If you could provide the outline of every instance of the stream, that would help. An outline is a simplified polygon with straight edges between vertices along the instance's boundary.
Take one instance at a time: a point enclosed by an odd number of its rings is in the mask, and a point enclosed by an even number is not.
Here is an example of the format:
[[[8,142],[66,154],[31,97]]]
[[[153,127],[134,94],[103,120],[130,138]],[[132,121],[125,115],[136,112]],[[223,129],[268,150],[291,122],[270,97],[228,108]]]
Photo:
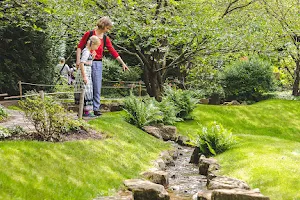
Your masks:
[[[179,144],[174,144],[174,148],[178,148],[178,158],[174,161],[176,166],[168,166],[166,170],[169,174],[169,184],[168,191],[172,200],[187,200],[192,199],[192,196],[199,191],[206,188],[206,184],[207,180],[205,176],[199,175],[199,170],[197,166],[193,164],[189,163],[192,154],[194,149],[190,147],[182,146],[177,145]]]

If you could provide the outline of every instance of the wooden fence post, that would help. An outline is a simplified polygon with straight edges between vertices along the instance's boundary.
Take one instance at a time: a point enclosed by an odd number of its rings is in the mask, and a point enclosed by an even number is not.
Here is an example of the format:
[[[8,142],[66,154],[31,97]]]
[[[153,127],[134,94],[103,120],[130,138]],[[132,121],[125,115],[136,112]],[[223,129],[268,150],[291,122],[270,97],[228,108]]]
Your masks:
[[[44,101],[44,99],[45,95],[43,90],[40,90],[39,93],[42,100]]]
[[[141,97],[142,89],[141,81],[139,81],[139,97]]]
[[[80,95],[79,106],[78,110],[79,108],[78,113],[78,118],[81,119],[82,119],[83,113],[84,101],[85,91],[86,90],[82,89]]]
[[[19,86],[20,99],[22,99],[22,86],[21,81],[18,82]]]

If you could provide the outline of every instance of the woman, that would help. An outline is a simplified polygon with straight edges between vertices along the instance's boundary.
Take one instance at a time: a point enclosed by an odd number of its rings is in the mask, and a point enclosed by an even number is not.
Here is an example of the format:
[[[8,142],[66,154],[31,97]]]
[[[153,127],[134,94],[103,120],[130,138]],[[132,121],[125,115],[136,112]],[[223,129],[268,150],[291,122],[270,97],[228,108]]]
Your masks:
[[[92,65],[92,72],[93,92],[93,106],[94,114],[97,116],[101,115],[100,110],[100,100],[102,80],[102,61],[104,46],[106,43],[106,47],[114,58],[122,65],[124,71],[129,69],[112,45],[110,38],[106,36],[104,37],[104,34],[109,31],[112,27],[113,26],[112,22],[109,17],[106,16],[101,18],[100,19],[97,23],[97,27],[94,30],[86,32],[80,41],[77,47],[76,58],[76,63],[77,67],[79,66],[80,56],[82,49],[83,49],[86,42],[90,36],[90,35],[94,35],[98,37],[101,41],[101,44],[97,50],[95,51],[94,58]],[[102,40],[105,38],[105,41]]]
[[[95,116],[93,112],[93,94],[92,73],[92,62],[93,58],[92,53],[99,48],[99,47],[101,43],[100,39],[96,36],[91,36],[87,42],[86,46],[87,47],[83,49],[81,53],[81,57],[79,65],[79,70],[76,75],[75,88],[75,104],[79,104],[81,90],[84,89],[85,93],[84,98],[84,105],[83,112],[84,110],[83,116],[88,117],[93,117]]]

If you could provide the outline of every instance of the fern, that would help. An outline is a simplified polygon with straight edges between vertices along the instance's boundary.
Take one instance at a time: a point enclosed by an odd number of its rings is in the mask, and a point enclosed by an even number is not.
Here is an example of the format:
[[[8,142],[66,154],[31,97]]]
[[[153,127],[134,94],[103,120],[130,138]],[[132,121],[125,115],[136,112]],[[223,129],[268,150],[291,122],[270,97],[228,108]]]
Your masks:
[[[153,98],[151,101],[150,99],[146,100],[146,103],[139,98],[136,97],[132,95],[131,95],[125,99],[124,104],[124,109],[126,112],[126,118],[125,116],[126,121],[140,128],[147,125],[156,123],[162,119],[161,113],[159,109],[155,104]]]
[[[193,138],[192,137],[193,141],[192,143],[197,146],[198,146],[201,152],[202,153],[207,156],[213,156],[221,153],[232,147],[236,142],[236,140],[234,136],[232,136],[232,133],[226,129],[220,124],[213,122],[208,125],[208,127],[203,127],[200,125],[201,127],[201,131],[197,130],[197,136]]]

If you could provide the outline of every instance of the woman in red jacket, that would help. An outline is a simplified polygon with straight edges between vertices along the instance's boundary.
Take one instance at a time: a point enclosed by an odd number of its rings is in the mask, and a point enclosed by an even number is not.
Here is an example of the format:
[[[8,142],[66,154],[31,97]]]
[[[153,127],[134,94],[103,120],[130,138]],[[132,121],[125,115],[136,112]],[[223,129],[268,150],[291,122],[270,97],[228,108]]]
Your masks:
[[[93,106],[94,114],[97,116],[101,115],[100,110],[100,100],[102,81],[102,58],[103,56],[104,44],[109,51],[112,56],[122,65],[124,71],[129,69],[112,45],[112,43],[109,37],[103,35],[111,29],[113,25],[111,20],[110,19],[110,18],[105,16],[105,17],[100,18],[100,19],[97,23],[97,27],[92,31],[90,31],[86,32],[80,41],[77,47],[76,58],[76,66],[79,66],[81,52],[90,36],[95,35],[100,38],[101,42],[101,44],[97,50],[95,51],[94,58],[92,65],[92,71],[93,93]],[[104,37],[106,41],[104,43]]]

